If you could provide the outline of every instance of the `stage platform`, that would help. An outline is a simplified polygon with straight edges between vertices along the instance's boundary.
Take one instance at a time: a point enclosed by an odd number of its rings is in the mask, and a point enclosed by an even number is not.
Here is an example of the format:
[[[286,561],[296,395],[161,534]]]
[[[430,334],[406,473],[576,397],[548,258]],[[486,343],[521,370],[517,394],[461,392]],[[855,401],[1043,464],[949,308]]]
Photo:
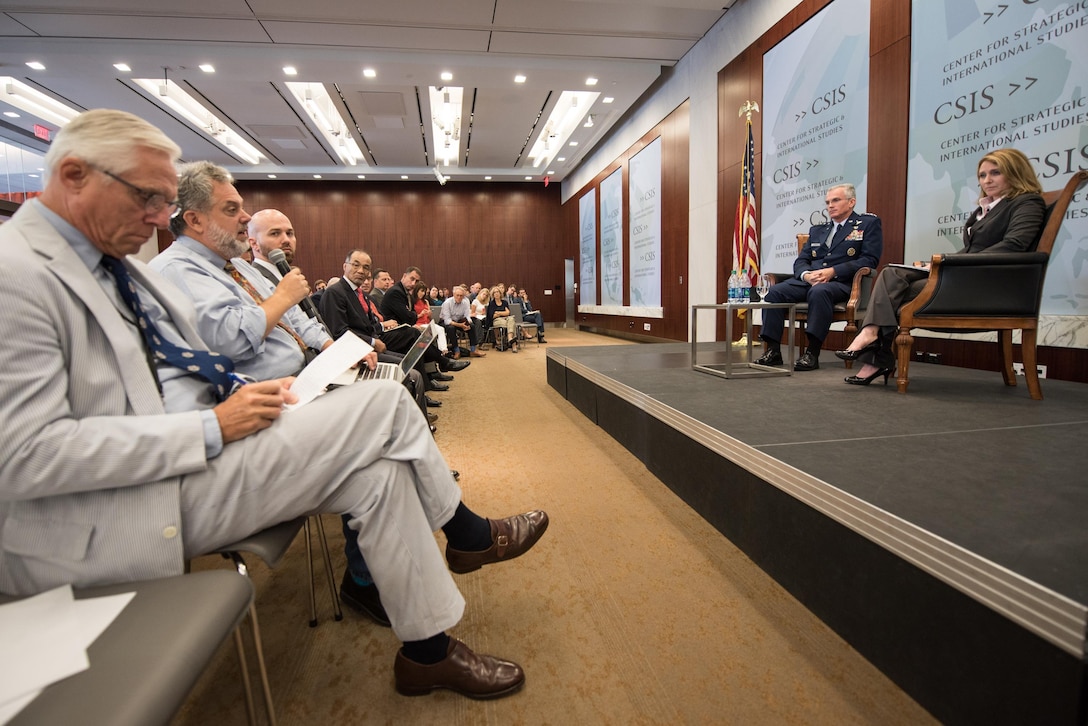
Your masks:
[[[1031,401],[1024,383],[1007,388],[998,373],[919,363],[912,364],[910,393],[897,395],[894,380],[866,387],[845,385],[843,363],[825,351],[820,370],[779,377],[728,380],[691,369],[690,343],[549,349],[548,384],[639,458],[663,482],[934,715],[946,723],[1081,724],[1088,722],[1088,676],[1085,641],[1088,630],[1088,385],[1042,380],[1044,401]],[[699,361],[726,361],[728,345],[700,343]]]

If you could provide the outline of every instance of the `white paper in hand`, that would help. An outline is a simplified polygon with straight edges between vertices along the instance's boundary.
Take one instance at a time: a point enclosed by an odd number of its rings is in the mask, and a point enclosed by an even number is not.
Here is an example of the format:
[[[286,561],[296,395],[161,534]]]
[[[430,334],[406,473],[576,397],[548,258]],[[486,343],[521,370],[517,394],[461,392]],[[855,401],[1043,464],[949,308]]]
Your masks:
[[[299,397],[296,403],[285,406],[285,410],[289,411],[307,404],[323,392],[330,383],[346,370],[355,365],[374,348],[350,331],[344,334],[306,366],[293,383],[290,390]]]

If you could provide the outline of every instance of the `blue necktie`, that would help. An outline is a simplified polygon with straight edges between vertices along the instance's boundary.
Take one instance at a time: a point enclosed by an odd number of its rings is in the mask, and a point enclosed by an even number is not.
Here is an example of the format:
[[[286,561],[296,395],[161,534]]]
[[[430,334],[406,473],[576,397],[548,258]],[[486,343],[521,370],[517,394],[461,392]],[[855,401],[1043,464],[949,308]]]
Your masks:
[[[135,285],[121,259],[105,255],[101,258],[103,266],[112,273],[122,298],[135,315],[141,332],[155,359],[199,376],[215,386],[220,401],[227,399],[234,385],[230,374],[234,368],[233,361],[219,353],[180,347],[165,339],[154,325],[140,301]]]

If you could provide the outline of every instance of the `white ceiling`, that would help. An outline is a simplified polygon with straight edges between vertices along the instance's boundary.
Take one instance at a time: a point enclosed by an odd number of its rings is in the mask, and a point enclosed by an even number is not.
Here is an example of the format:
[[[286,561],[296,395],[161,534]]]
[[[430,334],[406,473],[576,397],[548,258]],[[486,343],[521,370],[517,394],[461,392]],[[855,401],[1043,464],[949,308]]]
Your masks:
[[[0,75],[14,77],[76,108],[112,107],[134,112],[160,127],[182,147],[185,160],[208,159],[227,166],[238,178],[298,178],[353,179],[362,174],[368,179],[434,179],[435,145],[430,122],[428,86],[462,86],[464,93],[460,157],[456,167],[441,167],[454,180],[524,180],[526,176],[562,179],[653,82],[707,32],[735,0],[551,0],[399,0],[392,2],[329,0],[107,0],[90,10],[88,0],[0,0]],[[243,163],[136,87],[129,78],[164,78],[181,85],[262,152],[267,160],[256,166]],[[594,127],[577,129],[562,161],[534,170],[527,153],[562,91],[600,91],[592,109]],[[285,86],[286,80],[321,82],[334,98],[366,158],[358,167],[342,163]],[[24,113],[18,120],[0,116],[0,136],[32,148],[46,148],[32,137],[35,120]],[[288,65],[298,68],[298,77],[288,78],[281,69]],[[133,71],[121,74],[112,65],[125,62]],[[378,71],[373,80],[362,76],[364,66]],[[45,64],[45,71],[27,68],[28,60]],[[0,88],[0,111],[11,110]],[[212,74],[197,69],[204,62],[216,67]],[[595,89],[585,86],[589,76],[600,79]],[[440,81],[442,71],[452,72],[453,81]],[[514,74],[525,74],[526,83],[514,84]]]

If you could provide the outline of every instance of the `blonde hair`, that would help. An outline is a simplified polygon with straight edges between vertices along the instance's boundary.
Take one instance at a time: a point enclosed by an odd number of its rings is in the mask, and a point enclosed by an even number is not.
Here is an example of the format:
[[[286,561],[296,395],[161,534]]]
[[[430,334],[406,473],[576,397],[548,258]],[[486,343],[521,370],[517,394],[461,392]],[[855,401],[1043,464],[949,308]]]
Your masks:
[[[990,152],[981,158],[976,169],[976,173],[980,169],[981,164],[988,161],[996,165],[1008,185],[1008,190],[1004,196],[1011,198],[1027,193],[1042,194],[1042,187],[1034,170],[1028,158],[1019,150],[1012,148],[1003,148]]]

